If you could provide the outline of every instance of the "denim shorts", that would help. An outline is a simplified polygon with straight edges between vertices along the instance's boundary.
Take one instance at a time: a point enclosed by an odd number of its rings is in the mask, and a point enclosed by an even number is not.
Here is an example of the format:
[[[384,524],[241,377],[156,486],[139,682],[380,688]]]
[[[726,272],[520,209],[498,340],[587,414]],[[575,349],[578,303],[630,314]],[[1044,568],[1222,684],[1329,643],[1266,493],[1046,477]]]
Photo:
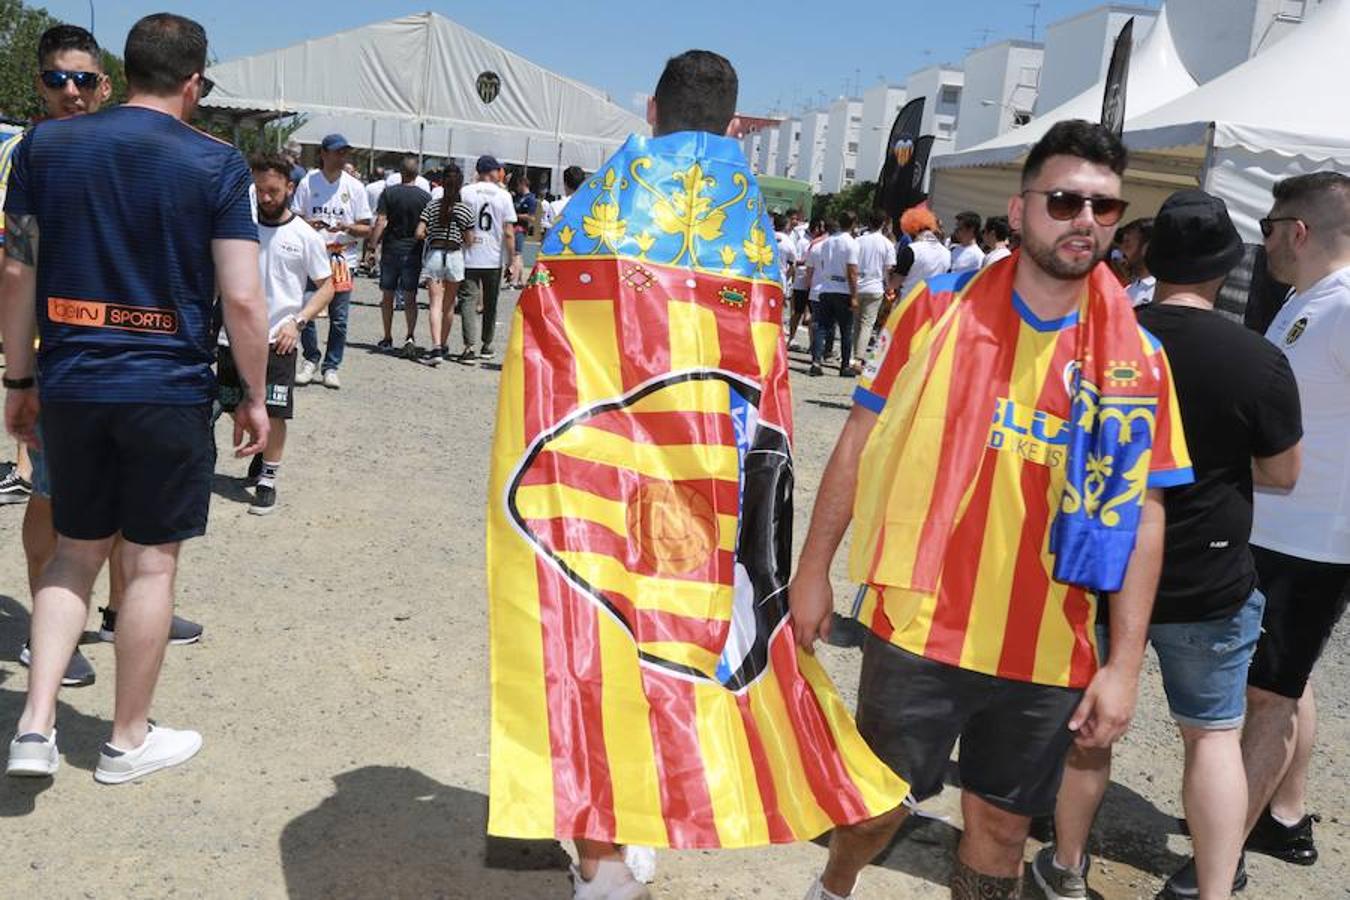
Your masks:
[[[428,247],[424,253],[422,272],[425,276],[431,279],[446,281],[464,282],[465,268],[462,250],[452,250]]]
[[[1149,626],[1148,637],[1158,657],[1164,689],[1172,715],[1179,725],[1205,730],[1228,730],[1240,727],[1244,720],[1248,670],[1259,638],[1266,600],[1260,590],[1254,590],[1243,605],[1230,617],[1200,622],[1156,624]],[[1104,663],[1109,643],[1107,627],[1098,625],[1098,643]]]

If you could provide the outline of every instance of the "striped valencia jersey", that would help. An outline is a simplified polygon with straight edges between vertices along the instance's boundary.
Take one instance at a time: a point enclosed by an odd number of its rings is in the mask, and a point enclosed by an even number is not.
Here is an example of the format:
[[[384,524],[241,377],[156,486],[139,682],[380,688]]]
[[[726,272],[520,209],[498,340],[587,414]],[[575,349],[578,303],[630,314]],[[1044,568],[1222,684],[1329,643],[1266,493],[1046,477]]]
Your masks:
[[[23,137],[24,132],[19,132],[0,141],[0,248],[5,247],[5,220],[3,211],[14,151]]]
[[[878,636],[910,652],[962,668],[1008,679],[1074,688],[1085,687],[1096,671],[1095,598],[1080,587],[1055,581],[1047,537],[1065,486],[1069,436],[1070,382],[1074,367],[1078,313],[1051,321],[1040,320],[1015,292],[1010,299],[1018,315],[1007,317],[1011,330],[997,338],[1016,345],[989,386],[996,400],[977,477],[959,505],[935,593],[867,585],[860,617]],[[899,373],[970,273],[938,276],[911,292],[891,315],[878,348],[855,392],[855,403],[880,414]],[[1147,486],[1157,488],[1191,481],[1190,464],[1168,363],[1159,341],[1141,329],[1160,387]],[[956,384],[962,376],[959,341],[948,364],[936,365],[932,377]],[[914,483],[913,490],[933,494],[934,484]],[[937,482],[944,476],[941,461],[937,461]]]

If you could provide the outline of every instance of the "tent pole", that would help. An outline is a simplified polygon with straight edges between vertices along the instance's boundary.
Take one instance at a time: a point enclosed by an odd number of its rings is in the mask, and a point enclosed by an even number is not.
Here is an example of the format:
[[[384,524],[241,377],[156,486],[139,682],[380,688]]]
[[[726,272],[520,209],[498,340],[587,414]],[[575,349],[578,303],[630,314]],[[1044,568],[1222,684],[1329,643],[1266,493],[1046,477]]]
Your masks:
[[[529,167],[531,138],[527,135],[526,139],[523,171],[528,183],[529,177],[528,169]]]
[[[419,122],[419,129],[418,152],[418,167],[420,172],[423,163],[425,128],[425,122]]]
[[[371,121],[370,146],[370,155],[367,176],[372,178],[375,166],[374,164],[376,153],[376,121],[373,117]]]

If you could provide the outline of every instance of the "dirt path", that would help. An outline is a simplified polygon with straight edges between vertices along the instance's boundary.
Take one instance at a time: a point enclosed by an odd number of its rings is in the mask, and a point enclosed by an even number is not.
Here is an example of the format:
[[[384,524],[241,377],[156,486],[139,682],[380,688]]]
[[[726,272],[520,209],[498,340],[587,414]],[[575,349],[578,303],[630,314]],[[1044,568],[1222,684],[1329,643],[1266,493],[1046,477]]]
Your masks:
[[[11,897],[345,897],[570,898],[564,855],[557,847],[485,840],[488,718],[483,506],[498,372],[450,364],[432,369],[368,352],[379,334],[372,282],[361,281],[341,392],[304,388],[280,482],[280,509],[269,519],[247,516],[238,483],[244,464],[222,459],[210,535],[188,546],[178,586],[179,612],[207,626],[201,645],[171,649],[155,710],[163,723],[202,730],[206,748],[192,763],[139,784],[101,788],[90,774],[110,726],[113,664],[110,644],[85,647],[100,676],[93,687],[63,692],[58,724],[65,765],[53,781],[0,780],[0,895]],[[1151,897],[1189,848],[1178,832],[1180,747],[1162,698],[1155,667],[1148,669],[1136,725],[1121,748],[1101,827],[1092,885],[1108,900]],[[1344,897],[1350,880],[1350,843],[1338,816],[1346,806],[1350,681],[1342,631],[1319,674],[1322,736],[1312,784],[1323,861],[1308,871],[1253,857],[1248,897]],[[752,851],[660,854],[657,896],[664,898],[798,898],[824,861],[823,847],[807,844]],[[928,806],[953,820],[917,823],[864,878],[859,897],[943,897],[958,810],[950,790]],[[0,508],[0,726],[7,737],[21,707],[25,676],[16,661],[28,627],[19,528],[22,507]],[[850,381],[796,378],[798,541],[826,458],[847,409]],[[821,654],[851,702],[857,676],[857,653],[827,647]],[[841,610],[850,598],[841,568],[837,573]]]

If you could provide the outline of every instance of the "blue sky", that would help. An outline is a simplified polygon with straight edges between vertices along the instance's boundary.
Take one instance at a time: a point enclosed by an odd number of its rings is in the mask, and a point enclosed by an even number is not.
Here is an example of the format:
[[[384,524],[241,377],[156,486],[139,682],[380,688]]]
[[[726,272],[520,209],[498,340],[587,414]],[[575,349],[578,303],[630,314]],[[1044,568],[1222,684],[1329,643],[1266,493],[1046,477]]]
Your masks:
[[[1008,37],[1028,38],[1033,9],[1026,0],[846,0],[842,2],[699,0],[629,3],[608,0],[574,0],[570,3],[519,0],[503,3],[439,3],[429,8],[542,65],[606,91],[618,103],[630,107],[653,86],[667,57],[694,46],[714,50],[730,58],[741,76],[740,111],[760,114],[779,107],[789,112],[880,80],[902,82],[909,72],[935,62],[959,62],[970,48]],[[342,0],[282,4],[260,0],[181,0],[177,3],[93,0],[97,39],[119,54],[130,25],[140,16],[167,8],[202,22],[208,32],[213,54],[222,60],[256,53],[371,22],[427,9],[426,4],[405,6]],[[1046,24],[1101,4],[1095,0],[1041,0],[1036,11],[1038,40]],[[88,27],[90,12],[89,0],[58,0],[43,5],[56,17]],[[1135,0],[1135,5],[1156,6],[1158,0]]]

